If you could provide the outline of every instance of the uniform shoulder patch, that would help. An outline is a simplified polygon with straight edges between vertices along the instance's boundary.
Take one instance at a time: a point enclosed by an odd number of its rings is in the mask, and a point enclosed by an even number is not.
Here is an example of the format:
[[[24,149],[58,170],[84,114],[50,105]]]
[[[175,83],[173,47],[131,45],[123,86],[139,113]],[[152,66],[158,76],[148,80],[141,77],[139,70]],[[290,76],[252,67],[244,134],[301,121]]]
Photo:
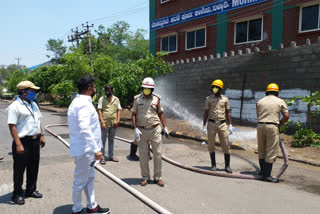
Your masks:
[[[161,96],[157,94],[153,93],[153,95],[159,98],[160,100],[161,98]]]
[[[142,94],[137,94],[139,95],[134,96],[134,99],[136,99],[140,97],[141,97]]]
[[[207,98],[212,98],[213,96],[214,95],[210,95],[205,98],[209,99]]]
[[[224,99],[228,99],[228,97],[224,95],[222,95],[220,96]]]

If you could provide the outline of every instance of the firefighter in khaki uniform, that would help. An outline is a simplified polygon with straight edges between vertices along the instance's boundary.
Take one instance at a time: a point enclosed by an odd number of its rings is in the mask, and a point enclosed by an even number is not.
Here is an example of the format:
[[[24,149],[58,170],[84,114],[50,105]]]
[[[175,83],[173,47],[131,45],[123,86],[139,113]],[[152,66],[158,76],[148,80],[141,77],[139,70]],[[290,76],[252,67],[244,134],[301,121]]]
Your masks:
[[[204,134],[208,135],[208,148],[210,155],[212,167],[211,168],[212,171],[216,171],[215,148],[215,140],[216,134],[218,134],[220,142],[222,148],[224,153],[225,163],[225,171],[228,173],[232,173],[230,166],[230,151],[228,143],[228,130],[231,135],[232,133],[232,124],[229,103],[227,96],[221,95],[221,91],[223,88],[223,82],[218,79],[214,81],[213,80],[212,85],[213,95],[207,97],[205,104],[205,111],[203,119],[203,128],[202,130]],[[229,127],[227,126],[226,121],[226,115],[229,122]],[[205,127],[208,119],[208,123],[207,130]]]
[[[163,113],[163,109],[160,102],[160,97],[152,93],[155,86],[153,78],[147,77],[142,81],[142,87],[143,93],[135,96],[132,109],[132,121],[135,135],[135,139],[138,143],[139,149],[141,174],[143,179],[141,183],[141,187],[147,185],[150,181],[149,163],[148,162],[149,158],[148,154],[149,148],[149,142],[151,145],[153,153],[154,167],[154,182],[163,187],[165,182],[161,179],[162,157],[162,142],[160,121],[164,128],[164,133],[169,135],[168,130],[166,126],[166,121]]]
[[[263,176],[264,180],[268,182],[276,182],[277,180],[271,176],[272,167],[277,157],[279,146],[279,130],[280,126],[284,124],[289,118],[289,114],[286,103],[282,99],[278,98],[279,88],[274,82],[268,85],[266,92],[266,96],[257,102],[256,106],[257,120],[258,118],[257,130],[258,152],[260,168],[261,170],[259,174]],[[283,116],[279,123],[280,115],[280,111]]]

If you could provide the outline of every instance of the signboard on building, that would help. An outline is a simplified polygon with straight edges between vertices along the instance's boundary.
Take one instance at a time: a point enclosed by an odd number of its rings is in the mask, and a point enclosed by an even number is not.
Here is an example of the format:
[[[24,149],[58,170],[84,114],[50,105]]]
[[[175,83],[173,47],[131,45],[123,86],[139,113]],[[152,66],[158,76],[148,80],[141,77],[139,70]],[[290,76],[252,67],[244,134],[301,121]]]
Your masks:
[[[194,9],[170,16],[155,20],[150,23],[150,31],[154,30],[159,29],[178,24],[196,19],[202,18],[204,17],[222,13],[226,12],[251,5],[256,4],[267,1],[268,0],[222,0]]]

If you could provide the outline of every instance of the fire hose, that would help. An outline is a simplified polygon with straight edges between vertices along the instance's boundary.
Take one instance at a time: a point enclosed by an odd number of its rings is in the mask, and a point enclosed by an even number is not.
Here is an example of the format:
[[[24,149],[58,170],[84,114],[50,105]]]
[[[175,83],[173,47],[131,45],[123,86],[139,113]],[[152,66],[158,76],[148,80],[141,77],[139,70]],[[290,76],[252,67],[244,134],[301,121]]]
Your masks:
[[[136,197],[148,206],[154,210],[159,213],[171,213],[160,206],[124,182],[109,172],[99,165],[95,165],[95,168],[110,179],[119,185],[127,191]],[[209,175],[221,177],[235,178],[242,179],[247,179],[260,180],[264,178],[261,176],[238,174],[232,174],[201,169],[184,165],[167,157],[164,155],[162,155],[162,159],[167,162],[180,168],[199,173]],[[280,146],[284,161],[284,163],[276,176],[277,181],[283,173],[284,173],[288,166],[288,156],[284,145],[280,137]],[[53,125],[49,125],[45,127],[45,130],[61,141],[63,143],[69,148],[69,144],[65,140],[55,133],[48,129],[51,127],[68,126],[67,124],[57,124]],[[119,137],[114,137],[119,140],[127,143],[131,143],[130,140]]]
[[[260,180],[264,178],[261,176],[248,175],[240,174],[232,174],[207,170],[205,170],[197,168],[184,165],[167,157],[164,155],[162,155],[162,159],[167,162],[178,167],[191,171],[203,174],[211,175],[221,177],[235,178],[242,179],[247,179]],[[277,181],[280,177],[288,167],[288,156],[286,150],[282,141],[280,137],[280,146],[284,160],[284,163],[277,175],[276,177]],[[128,140],[117,136],[115,138],[122,141],[127,143],[131,143],[132,142]]]
[[[158,213],[165,214],[171,214],[171,212],[162,207],[138,191],[133,188],[129,185],[103,168],[103,167],[99,165],[95,165],[95,168],[104,175],[114,182],[127,191],[148,206]],[[54,125],[49,125],[45,127],[45,130],[51,134],[59,140],[66,146],[70,149],[70,147],[69,143],[65,141],[62,137],[50,130],[49,129],[50,127],[69,126],[66,124],[56,124]]]

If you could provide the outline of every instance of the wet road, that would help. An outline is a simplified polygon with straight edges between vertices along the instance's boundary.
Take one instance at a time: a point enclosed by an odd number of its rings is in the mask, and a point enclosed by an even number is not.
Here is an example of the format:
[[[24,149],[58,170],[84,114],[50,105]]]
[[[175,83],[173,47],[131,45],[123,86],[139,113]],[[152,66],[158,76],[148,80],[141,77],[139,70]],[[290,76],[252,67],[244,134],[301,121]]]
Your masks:
[[[277,184],[264,183],[260,181],[233,179],[210,176],[184,170],[163,162],[163,178],[166,186],[162,189],[156,185],[140,186],[140,172],[139,163],[126,160],[129,151],[129,145],[123,142],[115,141],[115,156],[120,159],[120,163],[108,162],[103,167],[154,201],[173,213],[315,213],[319,213],[320,205],[320,168],[299,163],[289,162],[290,166],[282,177],[282,181]],[[6,158],[0,162],[0,213],[54,213],[58,214],[71,213],[71,191],[73,176],[73,162],[69,155],[68,150],[63,144],[48,133],[45,133],[47,144],[41,151],[41,159],[38,186],[39,191],[44,194],[44,199],[27,199],[24,206],[13,205],[9,202],[12,189],[12,159],[10,155],[11,139],[6,122],[5,109],[8,104],[0,102],[0,109],[0,133],[2,138],[0,142],[0,154]],[[110,207],[113,213],[155,213],[155,212],[114,183],[97,172],[95,184],[96,199],[100,205]],[[187,165],[206,169],[209,164],[209,156],[205,145],[190,141],[172,138],[164,140],[163,153],[168,157]],[[257,169],[257,155],[241,150],[232,150],[231,166],[235,173],[255,173]],[[44,116],[43,127],[49,124],[66,123],[66,115],[42,111]],[[133,139],[133,131],[129,129],[119,128],[116,134],[120,137]],[[68,141],[68,129],[65,127],[51,128]],[[222,152],[217,152],[217,167],[222,169],[224,165]],[[280,168],[283,160],[279,158],[275,165],[274,174]],[[150,165],[151,173],[153,168],[151,160]],[[82,205],[86,205],[85,198]]]

